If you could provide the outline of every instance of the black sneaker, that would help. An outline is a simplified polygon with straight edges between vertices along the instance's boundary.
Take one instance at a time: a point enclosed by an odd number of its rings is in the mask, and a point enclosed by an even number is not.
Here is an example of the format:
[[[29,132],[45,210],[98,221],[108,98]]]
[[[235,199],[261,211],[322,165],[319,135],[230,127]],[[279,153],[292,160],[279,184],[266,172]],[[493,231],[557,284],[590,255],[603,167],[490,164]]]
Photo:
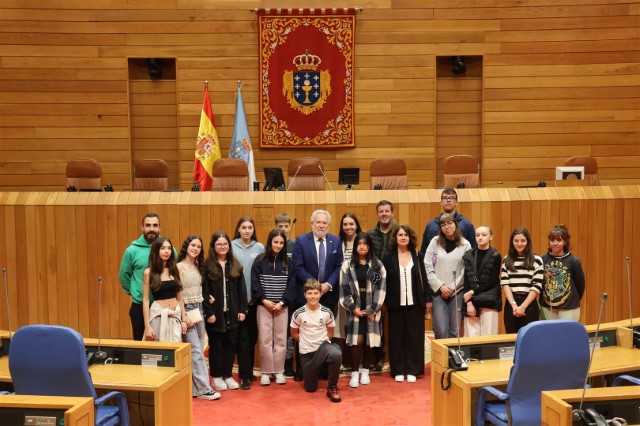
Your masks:
[[[285,362],[285,368],[284,375],[288,377],[294,377],[295,375],[295,371],[293,368],[293,360],[291,359],[287,359]]]
[[[383,370],[384,366],[384,362],[383,360],[380,360],[376,361],[373,367],[373,371],[377,371],[379,372]]]
[[[241,382],[240,389],[244,390],[248,390],[251,388],[251,384],[250,379],[242,379]]]
[[[327,392],[326,394],[327,396],[331,401],[332,402],[336,403],[341,402],[341,399],[337,386],[330,386],[327,388]]]
[[[255,382],[257,379],[257,377],[253,374],[252,373],[249,377],[249,379],[251,382]]]

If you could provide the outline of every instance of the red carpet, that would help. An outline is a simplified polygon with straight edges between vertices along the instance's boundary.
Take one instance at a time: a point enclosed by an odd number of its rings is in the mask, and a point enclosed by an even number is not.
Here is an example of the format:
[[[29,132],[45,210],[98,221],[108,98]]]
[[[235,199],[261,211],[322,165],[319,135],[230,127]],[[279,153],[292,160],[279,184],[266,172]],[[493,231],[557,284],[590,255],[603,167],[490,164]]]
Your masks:
[[[326,424],[335,425],[348,424],[409,425],[430,425],[431,412],[430,364],[425,367],[425,375],[415,383],[396,383],[387,372],[371,375],[371,384],[354,389],[348,387],[349,377],[341,377],[338,384],[342,398],[342,403],[333,403],[325,396],[326,382],[321,380],[319,390],[313,394],[305,392],[302,383],[296,383],[289,377],[286,385],[260,386],[258,382],[254,382],[250,391],[237,390],[221,392],[222,397],[216,401],[193,400],[193,422],[195,426],[221,423],[228,424],[250,424],[258,421],[261,426],[274,425],[303,424]]]

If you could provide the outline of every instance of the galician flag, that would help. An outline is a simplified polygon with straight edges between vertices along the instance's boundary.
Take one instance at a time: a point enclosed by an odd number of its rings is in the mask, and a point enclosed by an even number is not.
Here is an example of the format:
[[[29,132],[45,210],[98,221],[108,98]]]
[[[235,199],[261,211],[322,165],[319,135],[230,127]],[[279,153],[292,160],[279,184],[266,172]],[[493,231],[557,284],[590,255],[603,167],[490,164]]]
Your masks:
[[[234,127],[230,149],[229,158],[240,158],[247,164],[249,177],[249,191],[253,191],[253,183],[256,179],[254,159],[249,133],[244,106],[241,93],[241,82],[238,80],[238,89],[235,110],[235,116]]]
[[[213,118],[212,109],[208,89],[208,82],[205,81],[204,97],[197,139],[195,151],[194,169],[193,174],[194,178],[200,186],[201,191],[207,191],[211,190],[212,180],[212,172],[213,164],[216,160],[221,158],[220,146],[218,137]]]

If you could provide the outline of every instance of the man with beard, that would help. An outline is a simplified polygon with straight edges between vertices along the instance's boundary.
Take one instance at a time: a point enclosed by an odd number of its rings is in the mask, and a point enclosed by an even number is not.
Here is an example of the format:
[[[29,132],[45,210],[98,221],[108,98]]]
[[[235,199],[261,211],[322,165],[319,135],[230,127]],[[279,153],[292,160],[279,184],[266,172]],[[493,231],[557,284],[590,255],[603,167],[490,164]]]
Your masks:
[[[143,272],[149,265],[149,258],[151,245],[159,235],[160,231],[160,219],[158,215],[154,213],[147,213],[142,220],[142,235],[137,239],[132,242],[130,246],[126,249],[122,259],[119,275],[119,279],[126,294],[131,296],[132,302],[129,313],[131,321],[134,340],[139,341],[143,339],[145,326],[144,321],[142,303]]]
[[[464,238],[470,243],[472,248],[476,248],[475,229],[472,223],[461,215],[456,209],[458,200],[457,192],[452,188],[445,188],[441,195],[441,199],[442,213],[447,213],[453,215]],[[423,236],[420,252],[424,255],[430,242],[440,231],[440,225],[439,220],[441,213],[440,213],[431,221],[427,223]]]
[[[371,238],[373,244],[372,251],[381,262],[389,248],[389,240],[392,233],[396,227],[397,223],[394,217],[394,207],[392,202],[387,200],[382,200],[377,203],[376,208],[378,221],[375,227],[368,232]],[[386,336],[383,334],[381,337],[382,346],[373,348],[374,358],[374,364],[372,369],[375,371],[382,371],[384,363],[385,355],[384,348]],[[384,322],[386,314],[384,307],[382,313],[380,320],[380,327],[384,330]]]

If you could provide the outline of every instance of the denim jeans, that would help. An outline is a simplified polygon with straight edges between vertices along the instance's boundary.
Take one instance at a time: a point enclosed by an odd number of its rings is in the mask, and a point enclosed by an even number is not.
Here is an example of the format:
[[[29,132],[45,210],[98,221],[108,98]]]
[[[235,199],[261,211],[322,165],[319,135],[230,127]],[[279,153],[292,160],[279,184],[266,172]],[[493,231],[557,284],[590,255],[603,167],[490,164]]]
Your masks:
[[[462,320],[461,311],[461,306],[463,302],[462,291],[457,294],[457,306],[455,302],[456,298],[454,297],[445,300],[439,295],[434,295],[432,308],[433,322],[432,321],[434,334],[436,339],[458,337],[460,321]]]
[[[210,392],[211,388],[209,382],[209,374],[206,359],[204,355],[204,347],[205,327],[204,320],[188,328],[184,341],[191,344],[192,364],[192,395],[196,396]],[[202,316],[204,317],[203,309],[201,303],[185,304],[185,311],[196,309],[200,310]]]

